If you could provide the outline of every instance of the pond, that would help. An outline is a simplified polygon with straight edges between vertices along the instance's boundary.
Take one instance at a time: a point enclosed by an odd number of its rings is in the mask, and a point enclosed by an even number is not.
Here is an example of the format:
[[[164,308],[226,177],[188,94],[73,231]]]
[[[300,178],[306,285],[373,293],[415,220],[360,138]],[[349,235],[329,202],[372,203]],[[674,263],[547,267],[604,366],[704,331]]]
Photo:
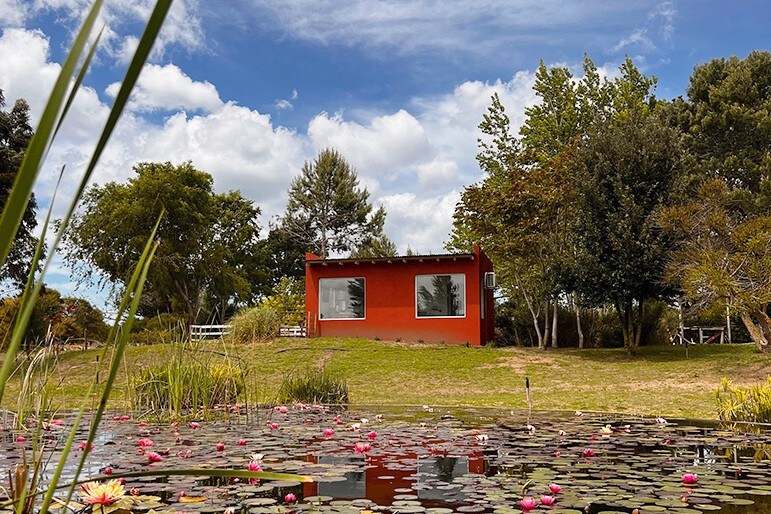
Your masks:
[[[85,477],[153,469],[202,467],[248,469],[250,462],[263,470],[313,476],[312,483],[179,476],[126,478],[127,497],[104,511],[127,512],[247,512],[255,513],[316,512],[339,514],[370,514],[374,512],[416,514],[549,512],[553,514],[644,513],[771,513],[771,432],[762,430],[729,431],[712,423],[587,413],[532,413],[488,409],[392,408],[370,407],[336,411],[318,406],[298,405],[246,412],[236,407],[216,421],[174,424],[147,422],[135,417],[115,415],[104,421],[88,457]],[[0,431],[0,471],[7,485],[8,472],[31,445],[24,433]],[[62,446],[67,423],[45,424],[44,436],[51,448]],[[73,463],[82,455],[78,449],[70,457]]]

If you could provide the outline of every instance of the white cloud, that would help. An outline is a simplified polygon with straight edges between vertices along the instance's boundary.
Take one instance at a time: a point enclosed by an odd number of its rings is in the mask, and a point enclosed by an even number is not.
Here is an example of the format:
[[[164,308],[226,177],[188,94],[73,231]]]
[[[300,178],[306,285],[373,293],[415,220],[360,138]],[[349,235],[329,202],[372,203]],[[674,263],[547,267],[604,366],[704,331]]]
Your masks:
[[[408,247],[419,253],[442,253],[442,244],[447,238],[452,228],[452,217],[456,205],[460,198],[460,194],[456,191],[452,191],[444,195],[433,197],[419,197],[409,192],[386,196],[378,199],[384,206],[388,214],[384,231],[398,244],[399,253],[405,253]]]
[[[28,7],[18,0],[0,0],[0,27],[15,27],[23,25],[27,15]]]
[[[326,147],[331,147],[340,151],[357,170],[362,182],[371,191],[378,191],[382,179],[391,180],[396,178],[404,167],[430,158],[433,154],[424,129],[416,118],[404,110],[400,110],[393,114],[373,117],[368,124],[364,125],[344,119],[341,112],[331,116],[326,113],[319,114],[310,121],[308,129],[308,137],[316,151]]]
[[[654,44],[647,34],[647,29],[643,28],[637,28],[627,37],[622,39],[615,45],[611,49],[612,52],[617,52],[627,47],[637,47],[646,50],[656,49]]]
[[[276,101],[275,104],[276,108],[280,110],[292,109],[294,106],[294,101],[299,97],[297,90],[292,90],[292,92],[289,99],[281,99]]]
[[[136,111],[145,112],[150,112],[158,110],[185,110],[210,112],[222,106],[222,102],[214,85],[206,81],[202,82],[193,80],[175,65],[169,64],[163,66],[148,64],[143,69],[137,84],[132,93],[129,108]],[[107,87],[106,92],[109,96],[116,97],[121,83],[113,83]]]
[[[660,19],[661,21],[660,31],[665,40],[670,40],[675,30],[674,19],[678,13],[673,2],[666,1],[657,5],[655,9],[648,15],[648,20],[655,20]]]

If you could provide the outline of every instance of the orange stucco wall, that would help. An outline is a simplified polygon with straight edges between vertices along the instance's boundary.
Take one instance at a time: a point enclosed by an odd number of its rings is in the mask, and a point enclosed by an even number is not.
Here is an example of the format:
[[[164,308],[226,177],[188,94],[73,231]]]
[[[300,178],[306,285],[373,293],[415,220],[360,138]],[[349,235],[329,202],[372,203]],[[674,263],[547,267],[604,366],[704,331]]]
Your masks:
[[[319,315],[319,278],[363,277],[365,281],[365,318],[347,320],[321,319],[317,321],[316,335],[327,337],[362,337],[374,339],[435,342],[480,345],[493,339],[494,315],[493,291],[483,289],[484,272],[492,271],[492,264],[480,250],[476,249],[474,255],[458,256],[457,261],[443,257],[437,261],[429,256],[424,257],[422,262],[412,259],[395,258],[390,262],[375,262],[365,259],[358,262],[330,262],[325,266],[311,255],[306,263],[306,309],[311,317]],[[420,275],[461,273],[465,275],[466,315],[461,318],[420,318],[416,317],[415,276]]]

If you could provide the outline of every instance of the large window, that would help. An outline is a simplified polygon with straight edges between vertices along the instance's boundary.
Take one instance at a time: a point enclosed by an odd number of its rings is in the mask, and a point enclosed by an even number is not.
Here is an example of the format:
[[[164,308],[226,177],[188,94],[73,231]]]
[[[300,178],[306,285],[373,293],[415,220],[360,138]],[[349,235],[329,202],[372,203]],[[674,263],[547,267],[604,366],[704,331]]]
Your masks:
[[[319,303],[320,319],[361,319],[365,317],[365,278],[328,278],[319,280],[320,299]]]
[[[447,275],[416,275],[416,303],[417,317],[465,317],[465,274],[449,274]]]

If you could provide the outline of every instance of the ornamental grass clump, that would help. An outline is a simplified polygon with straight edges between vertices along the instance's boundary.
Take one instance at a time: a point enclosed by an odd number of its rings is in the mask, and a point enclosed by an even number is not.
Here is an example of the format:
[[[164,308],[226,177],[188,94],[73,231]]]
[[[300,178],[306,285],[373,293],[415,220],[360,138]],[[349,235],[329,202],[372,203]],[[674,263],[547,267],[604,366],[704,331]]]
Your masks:
[[[728,379],[723,378],[721,387],[716,390],[716,396],[718,404],[718,416],[720,420],[727,423],[744,422],[771,423],[771,376],[765,382],[745,387],[731,385]]]
[[[252,308],[244,309],[235,314],[228,323],[231,325],[229,337],[233,342],[245,344],[255,342],[264,342],[273,339],[278,335],[280,326],[282,322],[280,315],[274,310],[270,308],[262,306],[258,306]]]
[[[279,393],[279,403],[299,402],[318,404],[343,405],[348,404],[349,399],[348,386],[344,378],[337,377],[325,369],[308,370],[298,376],[289,377],[282,383]]]

